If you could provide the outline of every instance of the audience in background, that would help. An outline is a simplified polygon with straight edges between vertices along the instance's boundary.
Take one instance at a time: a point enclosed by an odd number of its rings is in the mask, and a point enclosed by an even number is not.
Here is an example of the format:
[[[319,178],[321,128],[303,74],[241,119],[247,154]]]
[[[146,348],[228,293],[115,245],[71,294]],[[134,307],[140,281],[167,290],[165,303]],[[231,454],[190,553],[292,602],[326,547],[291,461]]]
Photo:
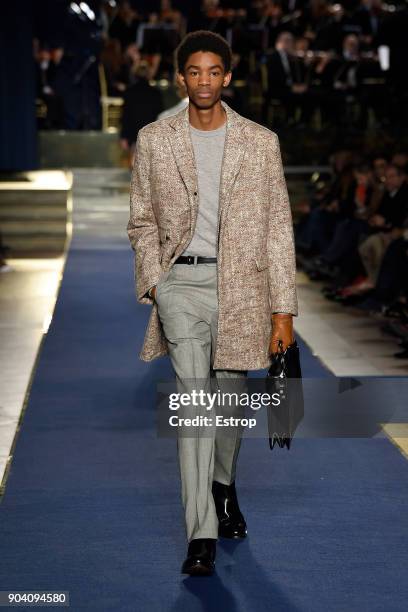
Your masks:
[[[315,191],[309,203],[302,206],[302,213],[295,227],[295,236],[299,266],[307,273],[310,279],[326,281],[322,291],[326,298],[337,302],[390,320],[383,328],[399,338],[403,350],[395,355],[399,358],[408,358],[408,155],[404,152],[395,153],[389,161],[382,156],[375,157],[371,161],[358,159],[351,152],[341,151],[332,157],[333,176],[329,180],[317,182]]]
[[[67,129],[94,129],[101,123],[95,106],[99,95],[97,63],[104,65],[109,95],[123,96],[131,75],[132,55],[139,54],[149,67],[149,79],[173,81],[174,73],[173,51],[185,33],[197,29],[209,29],[224,35],[231,43],[234,56],[234,78],[245,82],[256,98],[261,81],[262,112],[253,118],[269,125],[283,115],[286,123],[322,128],[335,125],[340,128],[364,130],[369,125],[397,129],[408,124],[407,104],[408,84],[406,61],[408,54],[408,5],[400,0],[385,5],[379,0],[351,0],[335,3],[324,0],[204,0],[195,2],[162,0],[151,2],[135,0],[89,0],[89,3],[59,3],[60,18],[47,29],[43,26],[37,40],[36,60],[39,67],[39,80],[44,80],[44,53],[53,56],[53,48],[60,49],[58,62],[51,60],[48,68],[50,86],[66,107],[63,117],[55,109],[56,98],[40,87],[38,95],[50,109],[51,120],[48,127],[63,127]],[[270,113],[270,107],[281,107],[282,113]],[[249,103],[246,109],[248,116],[255,112]],[[262,78],[262,65],[266,67],[267,79]],[[39,6],[44,7],[52,0],[44,0]]]

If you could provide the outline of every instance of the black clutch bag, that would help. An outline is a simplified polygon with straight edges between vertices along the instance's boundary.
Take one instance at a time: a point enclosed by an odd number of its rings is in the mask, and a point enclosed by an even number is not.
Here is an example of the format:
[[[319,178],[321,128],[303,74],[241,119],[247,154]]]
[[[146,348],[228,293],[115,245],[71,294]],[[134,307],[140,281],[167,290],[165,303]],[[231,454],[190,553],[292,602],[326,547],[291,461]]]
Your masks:
[[[270,403],[267,407],[267,416],[268,424],[269,444],[271,451],[277,442],[280,449],[285,446],[289,449],[295,431],[304,416],[304,402],[299,349],[296,341],[287,347],[285,351],[282,351],[282,344],[279,340],[279,351],[271,355],[272,362],[269,368],[265,382],[266,389],[269,394],[279,394],[279,404],[275,406]]]

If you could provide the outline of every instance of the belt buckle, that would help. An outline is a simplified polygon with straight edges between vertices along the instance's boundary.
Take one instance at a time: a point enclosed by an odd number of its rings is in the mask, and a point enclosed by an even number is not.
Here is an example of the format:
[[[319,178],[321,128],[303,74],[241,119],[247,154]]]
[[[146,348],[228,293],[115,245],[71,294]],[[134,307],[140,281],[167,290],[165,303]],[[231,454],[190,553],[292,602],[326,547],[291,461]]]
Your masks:
[[[198,257],[197,255],[193,256],[189,255],[187,257],[187,264],[196,264],[198,259]]]

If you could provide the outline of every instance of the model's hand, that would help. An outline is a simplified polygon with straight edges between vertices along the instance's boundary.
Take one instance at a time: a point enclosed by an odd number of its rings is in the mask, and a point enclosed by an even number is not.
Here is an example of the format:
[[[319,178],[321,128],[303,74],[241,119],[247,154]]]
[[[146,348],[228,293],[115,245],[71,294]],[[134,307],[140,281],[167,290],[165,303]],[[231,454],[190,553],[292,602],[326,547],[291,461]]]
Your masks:
[[[288,346],[294,342],[293,321],[293,315],[284,313],[276,313],[272,315],[272,332],[269,349],[270,354],[278,352],[278,341],[282,340],[282,350],[284,351]]]

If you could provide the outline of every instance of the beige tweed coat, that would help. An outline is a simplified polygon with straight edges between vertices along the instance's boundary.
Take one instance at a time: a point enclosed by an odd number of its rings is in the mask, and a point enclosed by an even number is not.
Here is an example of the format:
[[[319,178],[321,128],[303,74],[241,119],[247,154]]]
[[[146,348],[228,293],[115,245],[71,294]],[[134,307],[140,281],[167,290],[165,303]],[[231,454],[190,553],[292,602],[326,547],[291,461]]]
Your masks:
[[[255,370],[270,367],[269,344],[271,334],[271,316],[273,312],[298,314],[295,275],[296,270],[292,218],[286,183],[284,177],[278,137],[274,132],[240,115],[222,101],[227,117],[227,126],[220,182],[217,278],[218,284],[218,331],[213,369]],[[130,217],[127,227],[128,236],[135,255],[135,283],[138,302],[153,305],[139,358],[147,362],[168,352],[155,301],[147,296],[147,291],[168,271],[190,242],[195,227],[199,202],[198,180],[189,128],[188,106],[175,115],[152,122],[141,129],[137,137],[135,162],[132,171],[130,195]]]

